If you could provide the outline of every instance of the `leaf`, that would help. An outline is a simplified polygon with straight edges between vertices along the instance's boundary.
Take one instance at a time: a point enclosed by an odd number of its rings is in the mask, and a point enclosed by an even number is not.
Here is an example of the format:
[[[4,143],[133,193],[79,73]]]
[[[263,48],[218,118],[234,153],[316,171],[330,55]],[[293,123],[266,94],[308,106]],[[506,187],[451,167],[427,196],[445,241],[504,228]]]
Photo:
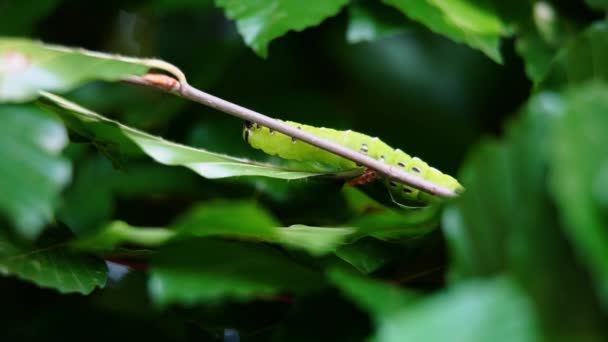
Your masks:
[[[376,271],[398,257],[403,255],[403,249],[399,246],[369,237],[360,239],[353,243],[340,246],[334,254],[354,267],[360,272],[366,274]]]
[[[325,175],[339,175],[331,172],[322,172],[302,171],[280,167],[274,165],[258,163],[243,159],[236,158],[171,142],[159,137],[132,128],[102,116],[65,99],[49,93],[43,92],[42,97],[54,105],[49,108],[54,108],[70,129],[100,145],[111,147],[127,155],[147,155],[159,163],[166,165],[187,167],[202,176],[210,179],[240,176],[262,176],[283,179],[297,179]]]
[[[59,193],[69,181],[71,176],[71,164],[59,154],[67,143],[67,133],[61,122],[36,106],[30,105],[0,105],[0,154],[2,158],[0,165],[0,193],[0,212],[7,216],[22,236],[29,238],[35,238],[53,217],[53,210],[58,200]]]
[[[495,11],[489,7],[483,7],[474,2],[463,0],[452,0],[448,1],[438,0],[382,0],[387,4],[394,6],[411,19],[424,25],[432,31],[445,36],[457,42],[464,43],[475,49],[479,50],[498,63],[503,62],[499,50],[500,38],[508,33],[506,26]]]
[[[150,69],[159,69],[169,72],[181,80],[185,78],[179,69],[163,61],[151,59],[140,59],[89,51],[82,49],[74,49],[53,45],[46,45],[40,42],[15,38],[0,38],[0,102],[23,102],[37,98],[41,90],[60,92],[66,92],[92,80],[119,81],[126,76],[146,74]]]
[[[357,234],[359,237],[372,236],[382,240],[397,240],[424,235],[433,231],[438,227],[440,208],[439,206],[432,206],[425,208],[400,211],[388,209],[359,216],[350,221],[347,225],[358,228]]]
[[[529,7],[519,15],[514,25],[518,27],[518,32],[516,40],[516,51],[524,60],[527,76],[537,85],[544,79],[551,67],[551,63],[561,47],[567,42],[572,39],[576,31],[570,24],[565,17],[560,16],[552,4],[545,1],[539,1],[529,5]]]
[[[292,30],[299,31],[319,24],[327,18],[336,15],[349,0],[310,0],[305,2],[294,0],[256,0],[244,2],[237,0],[215,0],[216,5],[222,7],[229,18],[236,21],[238,29],[245,42],[249,46],[261,57],[266,57],[268,53],[268,46],[270,42]]]
[[[561,49],[553,62],[544,80],[541,82],[540,87],[554,89],[569,85],[573,85],[590,80],[608,80],[608,66],[605,62],[608,57],[608,23],[601,21],[593,24],[587,29],[569,42],[565,47]]]
[[[23,247],[13,243],[4,233],[0,233],[0,274],[9,275],[14,275],[22,279],[30,281],[42,287],[54,288],[62,293],[74,293],[89,294],[97,287],[103,287],[106,281],[107,269],[104,262],[96,258],[70,251],[66,243],[48,243],[37,246]]]
[[[358,304],[361,308],[370,313],[374,320],[378,322],[387,317],[415,303],[421,297],[417,294],[400,288],[394,285],[384,283],[378,280],[367,278],[338,269],[331,269],[328,274],[330,281],[344,293],[348,297]]]
[[[71,245],[77,249],[98,252],[106,252],[111,251],[121,245],[128,244],[143,247],[158,247],[163,245],[171,240],[175,236],[175,232],[169,229],[154,227],[134,227],[122,221],[114,221],[104,226],[94,233],[74,241]]]
[[[304,250],[314,255],[322,255],[332,252],[354,234],[354,229],[350,228],[326,227],[313,227],[301,225],[296,225],[289,227],[281,227],[274,217],[253,202],[239,201],[231,202],[218,201],[198,205],[176,220],[169,228],[151,227],[135,227],[120,221],[110,223],[94,234],[76,242],[76,246],[85,250],[100,251],[111,250],[123,244],[129,244],[144,247],[159,247],[165,244],[175,237],[190,238],[194,236],[198,237],[219,236],[246,239],[253,239],[282,245],[286,247]]]
[[[608,176],[608,156],[605,149],[608,144],[608,101],[606,97],[608,88],[605,84],[595,83],[578,88],[567,94],[567,108],[564,116],[557,126],[551,149],[550,160],[552,171],[550,181],[551,189],[555,196],[566,231],[581,259],[589,265],[603,301],[604,307],[608,307],[608,234],[606,228],[608,224],[607,208],[608,188],[606,187]]]
[[[403,32],[408,30],[408,21],[404,17],[394,10],[389,7],[374,1],[355,1],[348,7],[349,18],[346,35],[348,43],[356,43],[368,41],[372,41]]]
[[[197,236],[226,235],[257,238],[270,238],[275,236],[275,231],[274,227],[280,226],[276,219],[263,209],[253,202],[219,202],[205,203],[194,208],[176,221],[173,226],[179,234],[189,234]]]
[[[75,179],[65,193],[63,197],[63,202],[58,215],[61,221],[69,227],[75,234],[79,235],[96,227],[99,223],[110,219],[114,210],[112,187],[110,180],[114,171],[110,162],[101,156],[82,161],[76,160],[78,167],[75,171]]]
[[[307,251],[313,255],[320,256],[334,251],[340,246],[346,243],[355,233],[356,229],[345,227],[314,227],[302,225],[293,225],[288,227],[276,229],[276,237],[270,241],[289,247],[299,248]]]
[[[451,341],[455,342],[516,341],[537,341],[539,337],[539,331],[537,321],[532,307],[529,300],[521,290],[511,281],[507,277],[482,281],[474,281],[460,285],[438,294],[405,306],[400,309],[396,307],[391,309],[384,317],[380,317],[376,335],[373,340],[377,342],[408,341]]]
[[[465,162],[460,178],[467,190],[445,213],[442,224],[453,260],[451,274],[453,282],[462,282],[472,279],[508,273],[531,298],[540,319],[544,337],[548,340],[598,340],[600,335],[598,309],[585,273],[575,259],[556,219],[557,215],[548,195],[547,180],[548,153],[552,128],[562,115],[564,107],[563,99],[555,93],[541,93],[533,98],[520,114],[519,118],[509,126],[504,140],[482,143]],[[567,321],[563,320],[562,312],[577,312],[576,316]]]
[[[545,41],[534,31],[529,31],[519,35],[516,41],[516,48],[517,52],[523,59],[525,63],[525,68],[528,78],[536,84],[542,81],[550,68],[551,62],[556,53],[556,49]]]
[[[189,305],[209,301],[214,301],[228,298],[244,300],[274,295],[285,292],[298,294],[312,291],[324,286],[322,277],[316,272],[295,262],[276,250],[264,245],[211,239],[189,239],[170,244],[160,250],[157,256],[153,259],[149,284],[149,290],[153,300],[157,303],[163,305],[178,303]]]

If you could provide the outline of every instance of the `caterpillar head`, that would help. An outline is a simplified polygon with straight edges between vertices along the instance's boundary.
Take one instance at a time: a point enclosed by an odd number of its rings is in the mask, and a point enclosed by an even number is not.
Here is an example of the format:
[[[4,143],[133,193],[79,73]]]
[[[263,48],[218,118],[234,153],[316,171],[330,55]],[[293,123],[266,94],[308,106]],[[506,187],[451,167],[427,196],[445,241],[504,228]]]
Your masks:
[[[242,137],[246,143],[249,143],[249,138],[250,132],[254,125],[254,123],[249,121],[245,121],[243,127]]]

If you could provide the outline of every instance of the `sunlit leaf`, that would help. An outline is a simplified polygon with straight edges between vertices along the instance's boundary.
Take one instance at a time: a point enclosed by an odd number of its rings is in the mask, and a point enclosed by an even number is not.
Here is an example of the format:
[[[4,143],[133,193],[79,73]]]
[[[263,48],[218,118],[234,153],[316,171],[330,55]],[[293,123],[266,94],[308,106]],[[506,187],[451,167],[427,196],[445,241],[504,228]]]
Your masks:
[[[244,40],[257,54],[263,57],[267,57],[270,42],[292,30],[299,31],[319,24],[327,18],[336,15],[349,0],[311,0],[307,1],[281,0],[255,0],[246,2],[237,0],[215,0],[216,4],[224,9],[228,17],[236,21],[238,29]]]
[[[193,208],[180,217],[169,228],[157,227],[135,227],[121,221],[117,221],[110,223],[95,233],[75,242],[75,246],[83,249],[95,251],[107,251],[126,244],[142,247],[159,247],[167,243],[174,238],[183,238],[216,236],[229,237],[274,243],[290,248],[303,250],[315,255],[321,255],[329,253],[346,243],[355,234],[355,229],[340,227],[315,227],[300,225],[295,225],[288,227],[280,227],[280,223],[265,210],[252,202],[213,202],[199,205]]]
[[[145,154],[161,164],[187,167],[205,178],[221,178],[239,176],[263,176],[282,179],[295,179],[334,174],[326,172],[303,171],[285,168],[273,165],[258,163],[187,146],[171,142],[159,137],[140,131],[104,117],[65,99],[46,92],[42,94],[44,98],[54,104],[58,114],[63,118],[69,128],[99,144],[108,146],[126,155],[136,155]]]
[[[302,249],[307,251],[314,255],[323,255],[335,250],[340,246],[346,243],[355,233],[357,229],[345,227],[314,227],[302,225],[294,225],[287,227],[276,229],[276,237],[272,241],[290,247]]]
[[[30,238],[36,237],[47,223],[53,218],[53,214],[60,192],[69,181],[71,176],[71,164],[65,159],[59,155],[67,143],[67,134],[65,128],[59,120],[43,110],[33,105],[0,105],[0,154],[2,158],[0,165],[0,193],[0,212],[8,217],[13,224],[23,236]]]
[[[489,6],[483,7],[471,1],[461,0],[444,1],[436,0],[384,0],[382,1],[397,8],[412,20],[419,22],[436,33],[444,35],[458,42],[465,43],[473,48],[480,50],[497,62],[502,61],[499,49],[501,36],[508,34],[506,26],[495,11]]]
[[[70,90],[92,80],[117,81],[122,79],[126,76],[144,74],[151,69],[163,69],[182,79],[181,71],[168,63],[159,60],[130,58],[121,56],[45,44],[31,40],[12,38],[0,38],[0,102],[22,102],[37,98],[40,90],[63,92]]]

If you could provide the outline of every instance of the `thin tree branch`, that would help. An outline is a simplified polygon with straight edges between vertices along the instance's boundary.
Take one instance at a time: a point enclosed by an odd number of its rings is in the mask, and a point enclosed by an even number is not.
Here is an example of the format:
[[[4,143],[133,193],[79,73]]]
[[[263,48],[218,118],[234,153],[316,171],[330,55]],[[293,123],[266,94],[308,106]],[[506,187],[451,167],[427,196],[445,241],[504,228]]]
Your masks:
[[[184,81],[180,82],[169,76],[161,74],[149,74],[144,76],[131,76],[124,79],[128,83],[159,89],[205,105],[247,121],[267,127],[342,157],[348,159],[377,172],[381,175],[393,180],[400,182],[434,195],[444,197],[453,197],[457,196],[456,192],[426,180],[413,174],[408,173],[396,167],[382,162],[339,144],[324,139],[275,119],[204,92],[191,86]]]

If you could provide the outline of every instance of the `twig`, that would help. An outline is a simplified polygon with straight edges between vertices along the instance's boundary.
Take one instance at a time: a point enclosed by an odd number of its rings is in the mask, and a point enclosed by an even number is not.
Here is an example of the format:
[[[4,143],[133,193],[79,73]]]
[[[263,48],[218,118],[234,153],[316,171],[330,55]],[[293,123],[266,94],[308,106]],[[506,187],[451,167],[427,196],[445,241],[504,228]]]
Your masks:
[[[458,194],[451,190],[428,181],[413,174],[408,173],[394,166],[389,165],[339,144],[321,138],[317,136],[262,114],[235,104],[204,92],[191,86],[185,81],[180,82],[170,76],[159,74],[149,74],[142,77],[138,76],[130,76],[124,79],[126,82],[162,90],[205,105],[247,121],[256,123],[295,138],[342,157],[373,170],[386,177],[424,191],[433,195],[445,197],[454,197]]]

